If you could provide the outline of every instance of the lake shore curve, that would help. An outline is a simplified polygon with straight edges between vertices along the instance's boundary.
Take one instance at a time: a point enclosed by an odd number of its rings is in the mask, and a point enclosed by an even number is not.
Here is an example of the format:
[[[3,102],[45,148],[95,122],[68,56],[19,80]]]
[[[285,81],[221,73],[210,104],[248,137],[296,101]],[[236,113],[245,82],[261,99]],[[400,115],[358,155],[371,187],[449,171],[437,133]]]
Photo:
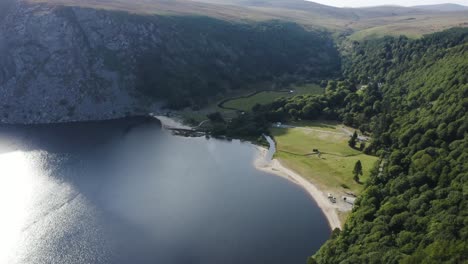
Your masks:
[[[338,208],[331,203],[324,192],[320,190],[313,184],[309,181],[297,173],[290,169],[282,165],[280,161],[277,159],[268,160],[268,149],[258,146],[259,154],[254,162],[254,166],[259,170],[267,172],[284,178],[298,185],[306,191],[312,198],[316,202],[318,207],[321,209],[325,216],[332,231],[336,228],[341,229],[342,224],[337,213]]]

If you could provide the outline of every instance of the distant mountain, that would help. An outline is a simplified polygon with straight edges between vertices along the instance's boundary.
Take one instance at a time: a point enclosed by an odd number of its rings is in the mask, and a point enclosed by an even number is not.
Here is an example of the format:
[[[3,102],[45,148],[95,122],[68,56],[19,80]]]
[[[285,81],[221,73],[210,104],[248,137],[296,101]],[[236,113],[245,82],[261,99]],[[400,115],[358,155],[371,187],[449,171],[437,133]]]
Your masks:
[[[428,5],[426,5],[414,6],[414,8],[425,10],[444,12],[464,11],[468,11],[468,6],[465,6],[456,4],[446,3],[447,4]]]
[[[298,10],[310,13],[320,17],[329,16],[333,16],[333,18],[338,20],[342,19],[351,20],[356,20],[368,18],[383,17],[411,14],[420,14],[428,11],[427,10],[410,7],[388,5],[360,8],[342,8],[330,6],[304,0],[191,0],[194,1],[213,4],[224,4],[254,8],[265,10],[266,9],[270,10],[274,9],[291,10]]]
[[[190,1],[219,6],[223,5],[227,8],[243,8],[255,13],[255,18],[266,17],[292,21],[312,27],[317,27],[340,32],[353,33],[352,39],[358,40],[389,35],[395,36],[404,35],[414,38],[453,27],[468,27],[468,10],[463,6],[447,4],[443,5],[413,7],[393,6],[389,5],[363,8],[341,8],[324,5],[304,0],[192,0]]]
[[[309,1],[301,0],[191,0],[193,1],[214,4],[220,4],[240,6],[265,11],[273,12],[276,10],[293,10],[297,12],[306,12],[313,15],[317,17],[332,17],[335,19],[355,19],[357,18],[352,10],[350,10],[324,5]]]
[[[429,15],[433,16],[443,12],[468,11],[468,7],[454,4],[426,5],[407,7],[392,5],[385,5],[372,7],[358,8],[340,8],[316,3],[311,1],[303,0],[190,0],[196,2],[220,5],[226,5],[242,7],[277,15],[281,17],[296,17],[287,11],[293,11],[297,12],[297,16],[301,16],[302,11],[308,13],[311,17],[320,18],[332,18],[336,21],[345,20],[350,21],[388,17],[415,15]],[[281,10],[284,14],[277,13]]]
[[[12,6],[13,6],[14,2],[13,0],[1,0],[0,3],[0,21],[4,18],[9,11]]]

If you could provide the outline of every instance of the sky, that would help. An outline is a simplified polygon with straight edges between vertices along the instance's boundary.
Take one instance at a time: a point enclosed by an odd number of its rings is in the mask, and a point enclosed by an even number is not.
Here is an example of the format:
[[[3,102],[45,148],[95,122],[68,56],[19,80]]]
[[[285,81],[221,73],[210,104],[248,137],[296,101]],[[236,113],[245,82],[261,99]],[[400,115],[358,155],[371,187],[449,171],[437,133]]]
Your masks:
[[[390,5],[397,5],[406,6],[423,5],[434,4],[449,3],[453,3],[468,6],[468,0],[310,0],[314,2],[332,6],[343,7],[360,7],[367,6]]]

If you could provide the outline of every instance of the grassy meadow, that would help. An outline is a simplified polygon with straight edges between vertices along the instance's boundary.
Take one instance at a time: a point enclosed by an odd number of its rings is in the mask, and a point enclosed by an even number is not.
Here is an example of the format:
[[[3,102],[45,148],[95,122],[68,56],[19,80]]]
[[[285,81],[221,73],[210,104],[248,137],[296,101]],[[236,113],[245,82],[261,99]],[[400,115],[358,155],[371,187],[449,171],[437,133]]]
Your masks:
[[[232,108],[244,111],[249,111],[257,104],[266,104],[271,103],[277,99],[283,97],[292,97],[297,95],[306,94],[320,94],[324,92],[323,88],[316,84],[306,84],[302,85],[294,85],[290,87],[284,91],[264,91],[256,94],[252,96],[246,96],[241,98],[237,98],[227,101],[222,105],[227,108]],[[292,93],[288,92],[292,89]]]
[[[324,190],[344,190],[343,186],[347,186],[349,190],[357,194],[363,189],[363,184],[356,183],[353,179],[353,169],[356,162],[360,160],[363,167],[363,176],[360,177],[361,182],[365,182],[369,176],[370,169],[373,167],[378,158],[373,156],[367,155],[348,146],[349,135],[342,130],[340,124],[331,122],[312,122],[300,124],[305,126],[290,128],[273,128],[271,132],[277,144],[277,152],[275,155],[284,165],[294,170],[314,183]],[[313,149],[318,149],[321,153],[321,157],[313,153]]]

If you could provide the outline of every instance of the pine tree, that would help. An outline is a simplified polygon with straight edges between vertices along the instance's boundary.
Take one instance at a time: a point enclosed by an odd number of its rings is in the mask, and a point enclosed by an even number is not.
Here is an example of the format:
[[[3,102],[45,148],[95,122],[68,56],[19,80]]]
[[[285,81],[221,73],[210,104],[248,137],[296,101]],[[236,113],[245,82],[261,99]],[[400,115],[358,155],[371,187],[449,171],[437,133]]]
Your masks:
[[[365,142],[361,142],[359,150],[360,149],[362,152],[364,150],[366,146]]]
[[[363,174],[361,161],[359,160],[358,160],[355,165],[353,171],[353,175],[354,175],[353,179],[357,182],[359,183],[360,181],[359,176],[362,176]]]
[[[356,131],[355,130],[349,141],[348,142],[349,146],[353,148],[355,148],[356,142],[358,136]]]

